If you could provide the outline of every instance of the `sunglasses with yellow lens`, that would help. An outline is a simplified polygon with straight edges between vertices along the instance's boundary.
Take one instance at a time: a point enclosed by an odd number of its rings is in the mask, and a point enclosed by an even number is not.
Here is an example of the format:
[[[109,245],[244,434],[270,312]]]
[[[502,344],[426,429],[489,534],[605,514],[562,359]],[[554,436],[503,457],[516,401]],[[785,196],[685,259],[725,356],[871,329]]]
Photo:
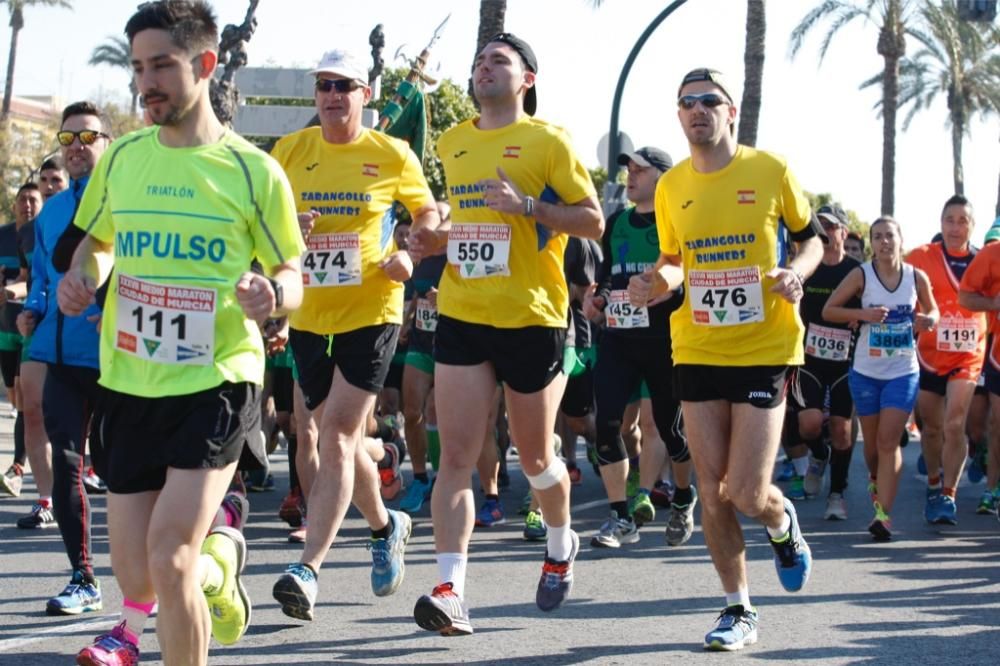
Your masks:
[[[59,144],[67,147],[72,145],[76,139],[79,139],[80,143],[85,146],[94,144],[99,138],[111,138],[103,132],[92,130],[83,130],[75,132],[66,130],[57,132],[56,137]]]

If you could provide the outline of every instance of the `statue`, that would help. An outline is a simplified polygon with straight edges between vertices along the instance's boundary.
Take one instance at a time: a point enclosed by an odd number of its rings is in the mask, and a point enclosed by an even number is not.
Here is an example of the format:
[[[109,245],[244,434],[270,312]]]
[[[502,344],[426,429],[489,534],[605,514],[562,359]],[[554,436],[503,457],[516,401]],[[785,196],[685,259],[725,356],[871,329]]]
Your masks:
[[[220,40],[219,51],[219,66],[223,66],[222,74],[211,82],[210,98],[214,110],[220,121],[227,126],[231,126],[239,100],[239,93],[234,81],[236,71],[248,63],[247,46],[257,27],[256,11],[260,0],[251,0],[243,23],[239,26],[230,24],[223,29]]]

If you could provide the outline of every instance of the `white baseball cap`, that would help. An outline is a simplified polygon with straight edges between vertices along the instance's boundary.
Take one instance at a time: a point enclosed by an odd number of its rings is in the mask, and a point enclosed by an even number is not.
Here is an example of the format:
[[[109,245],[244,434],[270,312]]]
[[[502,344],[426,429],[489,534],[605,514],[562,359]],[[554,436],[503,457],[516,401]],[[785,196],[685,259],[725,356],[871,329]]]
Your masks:
[[[316,68],[308,72],[310,75],[327,74],[332,74],[359,81],[367,86],[369,73],[367,68],[360,59],[353,54],[343,49],[335,49],[325,53]]]

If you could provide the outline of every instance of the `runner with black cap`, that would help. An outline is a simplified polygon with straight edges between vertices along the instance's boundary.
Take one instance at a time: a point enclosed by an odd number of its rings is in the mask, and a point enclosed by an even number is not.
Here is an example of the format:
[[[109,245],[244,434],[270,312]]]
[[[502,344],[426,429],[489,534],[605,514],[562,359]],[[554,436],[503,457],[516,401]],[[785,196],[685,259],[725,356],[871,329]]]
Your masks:
[[[651,269],[659,257],[654,200],[657,180],[672,167],[673,161],[666,152],[654,147],[646,147],[618,156],[618,163],[628,169],[627,196],[634,205],[621,211],[608,222],[602,242],[603,260],[592,305],[604,313],[605,329],[600,341],[595,372],[597,459],[609,501],[609,517],[590,542],[595,548],[614,548],[639,540],[638,526],[653,517],[652,502],[636,517],[629,509],[626,491],[629,463],[621,427],[628,399],[645,383],[648,388],[655,422],[672,460],[677,488],[667,529],[667,543],[672,546],[682,545],[693,533],[693,511],[697,500],[690,482],[690,456],[683,430],[679,403],[671,385],[670,314],[679,307],[684,298],[682,288],[666,293],[645,307],[633,308],[628,299],[629,278]],[[644,441],[643,446],[659,443]]]
[[[553,452],[553,430],[566,379],[562,372],[569,300],[562,264],[568,235],[599,239],[604,223],[587,169],[573,151],[565,130],[535,118],[537,58],[528,44],[508,32],[494,36],[476,57],[472,73],[474,93],[481,106],[480,116],[449,129],[437,142],[447,178],[453,225],[447,235],[448,264],[440,281],[435,346],[435,389],[438,405],[448,405],[437,414],[442,446],[441,466],[431,498],[439,581],[431,594],[420,598],[413,612],[420,627],[445,634],[467,634],[473,632],[463,594],[468,547],[475,511],[469,482],[486,432],[489,409],[497,381],[503,383],[512,439],[517,442],[522,467],[539,499],[548,528],[546,552],[535,603],[545,612],[559,607],[570,592],[579,539],[569,526],[569,479],[565,465]],[[444,233],[414,232],[410,246],[418,252],[445,243]]]
[[[686,432],[698,479],[706,541],[726,593],[726,607],[720,614],[716,627],[704,637],[707,649],[736,650],[757,640],[758,615],[749,600],[743,534],[736,511],[763,522],[775,552],[775,564],[781,584],[789,591],[801,590],[809,576],[812,560],[792,506],[769,478],[780,439],[789,366],[802,364],[802,326],[796,305],[802,296],[804,279],[821,260],[822,248],[808,202],[783,158],[736,143],[734,126],[737,114],[733,94],[718,71],[702,68],[687,73],[678,90],[678,116],[692,155],[666,173],[657,184],[655,203],[660,252],[655,268],[629,280],[631,305],[643,307],[683,283],[686,301],[671,316],[675,390],[681,401]],[[798,243],[797,254],[790,262],[786,252],[788,239]]]

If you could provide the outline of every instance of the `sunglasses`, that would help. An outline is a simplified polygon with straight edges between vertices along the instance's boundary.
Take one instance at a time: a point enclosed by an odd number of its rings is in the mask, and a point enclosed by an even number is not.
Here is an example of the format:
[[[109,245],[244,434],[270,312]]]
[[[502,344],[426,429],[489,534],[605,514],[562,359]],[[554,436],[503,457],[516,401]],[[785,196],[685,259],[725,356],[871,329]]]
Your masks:
[[[83,130],[75,132],[64,130],[57,132],[56,137],[59,144],[67,147],[72,145],[75,139],[79,139],[80,143],[85,146],[92,145],[100,138],[110,138],[107,134],[94,130]]]
[[[729,104],[728,100],[724,97],[715,93],[705,93],[697,95],[685,95],[680,97],[677,101],[678,106],[687,110],[693,109],[699,101],[705,108],[714,108],[724,104]]]
[[[342,94],[351,92],[361,87],[357,81],[350,79],[326,79],[318,78],[315,83],[315,90],[326,93],[332,90]]]

